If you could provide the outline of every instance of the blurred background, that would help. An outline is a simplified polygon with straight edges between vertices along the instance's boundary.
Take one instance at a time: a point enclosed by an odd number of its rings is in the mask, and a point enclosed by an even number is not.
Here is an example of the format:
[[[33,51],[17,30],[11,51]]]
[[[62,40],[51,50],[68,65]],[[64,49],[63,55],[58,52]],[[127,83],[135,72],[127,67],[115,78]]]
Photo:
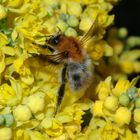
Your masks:
[[[115,6],[111,12],[111,14],[115,14],[115,25],[113,26],[122,27],[126,27],[128,30],[128,35],[131,36],[140,36],[140,0],[120,0],[120,3],[119,3]],[[133,73],[129,75],[128,74],[128,79],[130,79],[130,80],[136,76],[140,75],[140,73]],[[139,80],[136,86],[140,87],[140,80]],[[139,48],[139,46],[135,46],[134,48]],[[140,59],[137,60],[140,61]]]
[[[114,8],[111,12],[111,13],[116,15],[115,20],[115,25],[118,27],[127,27],[128,31],[129,31],[129,35],[136,35],[140,36],[140,0],[121,0],[121,1],[118,5],[117,4]]]

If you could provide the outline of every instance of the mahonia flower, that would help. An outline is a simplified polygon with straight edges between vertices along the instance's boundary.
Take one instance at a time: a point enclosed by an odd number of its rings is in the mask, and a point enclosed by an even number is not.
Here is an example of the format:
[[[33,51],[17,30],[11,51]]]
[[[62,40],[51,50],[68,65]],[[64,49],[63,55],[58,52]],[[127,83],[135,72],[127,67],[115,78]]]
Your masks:
[[[116,139],[120,140],[131,139],[137,140],[140,136],[139,116],[140,112],[140,98],[139,89],[135,85],[140,77],[135,77],[132,81],[126,80],[127,74],[140,71],[139,58],[140,54],[139,50],[130,50],[135,44],[139,44],[139,37],[131,37],[125,40],[129,47],[126,51],[123,42],[118,39],[127,37],[127,30],[123,29],[118,31],[119,38],[111,33],[107,40],[103,40],[103,37],[106,32],[106,28],[112,24],[115,16],[109,14],[113,7],[119,0],[73,0],[69,1],[65,0],[38,0],[34,1],[26,0],[2,0],[0,6],[0,138],[3,140],[8,140],[12,139],[17,140],[65,140],[69,139],[80,140],[82,139],[89,140],[97,139],[102,140]],[[70,90],[68,83],[66,83],[65,94],[61,104],[56,114],[57,93],[60,86],[60,72],[63,66],[56,66],[55,68],[46,62],[42,62],[38,59],[34,58],[32,54],[42,54],[46,55],[50,54],[50,51],[46,49],[41,50],[38,46],[46,43],[46,38],[57,33],[58,29],[65,35],[80,38],[88,31],[94,21],[98,31],[94,38],[88,41],[84,47],[84,48],[90,56],[94,64],[98,64],[95,70],[99,67],[99,72],[101,75],[95,74],[95,79],[91,89],[80,91],[75,94],[75,92]],[[116,73],[115,65],[120,66],[120,71]],[[107,58],[109,66],[106,67],[104,58]],[[102,77],[106,80],[101,81]],[[117,84],[113,84],[115,80]]]
[[[118,29],[114,27],[109,30],[107,38],[107,41],[109,45],[113,49],[113,53],[114,53],[111,57],[111,54],[109,58],[108,56],[107,59],[108,65],[103,59],[101,63],[100,62],[100,66],[98,69],[100,72],[101,73],[106,76],[104,71],[101,70],[105,68],[115,81],[119,79],[120,77],[127,78],[127,76],[133,73],[134,73],[138,74],[140,71],[140,65],[139,61],[140,55],[140,51],[137,47],[136,49],[135,46],[139,46],[140,45],[140,41],[139,37],[135,36],[128,36],[128,32],[126,28],[120,28]],[[102,69],[100,68],[103,67]],[[133,51],[132,49],[133,47]]]

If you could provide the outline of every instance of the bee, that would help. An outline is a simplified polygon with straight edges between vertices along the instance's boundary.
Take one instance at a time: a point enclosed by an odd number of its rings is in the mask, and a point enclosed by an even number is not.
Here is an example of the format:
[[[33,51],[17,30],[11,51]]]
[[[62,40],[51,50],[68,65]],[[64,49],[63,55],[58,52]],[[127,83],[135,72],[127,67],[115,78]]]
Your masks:
[[[52,35],[46,42],[51,45],[50,46],[46,45],[38,45],[42,48],[48,49],[50,50],[52,54],[50,55],[39,54],[39,56],[38,57],[42,59],[44,61],[46,61],[53,65],[56,65],[63,64],[63,68],[61,74],[61,84],[58,91],[58,94],[56,106],[56,113],[61,103],[65,92],[66,78],[67,77],[68,77],[67,80],[69,84],[70,89],[73,91],[78,92],[79,90],[86,89],[93,79],[93,72],[94,70],[92,60],[91,60],[89,55],[86,52],[84,48],[85,43],[91,38],[96,35],[97,31],[98,31],[97,24],[97,19],[96,19],[86,34],[81,38],[80,39],[72,36],[66,36],[64,35],[60,32],[55,35]],[[52,46],[54,47],[49,47]]]

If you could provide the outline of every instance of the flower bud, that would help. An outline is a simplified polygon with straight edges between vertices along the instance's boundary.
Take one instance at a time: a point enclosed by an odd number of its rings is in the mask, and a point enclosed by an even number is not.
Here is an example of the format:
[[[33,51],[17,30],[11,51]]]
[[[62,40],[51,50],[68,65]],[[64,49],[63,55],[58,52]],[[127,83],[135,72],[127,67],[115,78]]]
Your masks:
[[[6,127],[10,127],[14,122],[14,119],[12,114],[5,114],[4,117],[5,121],[5,125]]]
[[[78,26],[79,22],[77,18],[74,16],[70,16],[67,21],[67,22],[69,26],[74,27]]]
[[[137,98],[135,101],[135,106],[136,108],[140,108],[140,98]]]
[[[87,31],[89,30],[93,22],[91,18],[87,17],[83,17],[85,18],[82,18],[79,25],[79,29],[86,32]]]
[[[140,123],[140,109],[135,109],[134,112],[134,120],[138,123]]]
[[[103,109],[102,111],[103,107],[103,101],[97,101],[94,103],[93,110],[93,114],[96,116],[103,116]]]
[[[128,32],[126,28],[120,28],[118,31],[118,36],[121,38],[125,38],[127,36]]]
[[[45,101],[44,96],[41,92],[40,94],[36,94],[29,96],[27,104],[30,109],[31,109],[32,113],[36,113],[43,110],[45,106]]]
[[[111,111],[115,111],[118,107],[118,98],[115,96],[108,96],[105,101],[104,104],[104,105],[107,109]]]
[[[73,37],[77,36],[77,33],[75,29],[74,31],[74,29],[69,27],[65,32],[65,35],[68,36],[75,36]]]
[[[79,17],[81,15],[82,9],[81,5],[78,3],[76,3],[72,2],[73,3],[69,2],[71,3],[68,3],[68,12],[71,16],[72,15]]]
[[[12,136],[12,132],[11,128],[7,128],[3,127],[5,128],[0,128],[0,139],[3,140],[11,140]]]
[[[13,113],[15,120],[20,121],[28,121],[31,117],[31,112],[29,108],[25,105],[20,105],[16,107],[13,111]]]
[[[127,94],[123,94],[119,96],[119,103],[124,106],[127,106],[130,101],[130,100]]]
[[[66,23],[62,20],[58,20],[57,24],[56,22],[56,27],[60,28],[60,29],[63,33],[67,28],[68,27],[67,23]]]
[[[128,124],[130,123],[131,117],[131,111],[127,110],[129,109],[125,107],[119,107],[116,112],[114,118],[115,122],[121,125]]]

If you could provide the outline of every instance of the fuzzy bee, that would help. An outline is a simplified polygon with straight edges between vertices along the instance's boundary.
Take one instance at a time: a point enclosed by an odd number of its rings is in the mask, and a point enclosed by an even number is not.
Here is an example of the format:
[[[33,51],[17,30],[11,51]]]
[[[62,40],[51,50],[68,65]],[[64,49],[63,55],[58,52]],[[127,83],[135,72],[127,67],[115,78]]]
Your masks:
[[[97,28],[97,20],[95,20],[95,21],[92,25],[89,30],[81,39],[70,36],[66,36],[60,33],[50,37],[49,40],[46,41],[46,44],[50,44],[49,46],[47,45],[37,45],[40,47],[43,49],[43,48],[48,49],[50,50],[52,54],[50,55],[39,54],[38,57],[44,61],[46,61],[54,65],[64,64],[63,67],[61,77],[61,83],[60,87],[58,91],[58,94],[56,108],[56,113],[61,103],[65,92],[66,76],[68,77],[68,81],[70,89],[76,92],[83,89],[87,88],[90,82],[92,81],[93,77],[93,65],[91,60],[89,56],[84,49],[84,46],[87,41],[92,37],[96,35],[98,29]],[[54,47],[49,47],[52,46]]]

